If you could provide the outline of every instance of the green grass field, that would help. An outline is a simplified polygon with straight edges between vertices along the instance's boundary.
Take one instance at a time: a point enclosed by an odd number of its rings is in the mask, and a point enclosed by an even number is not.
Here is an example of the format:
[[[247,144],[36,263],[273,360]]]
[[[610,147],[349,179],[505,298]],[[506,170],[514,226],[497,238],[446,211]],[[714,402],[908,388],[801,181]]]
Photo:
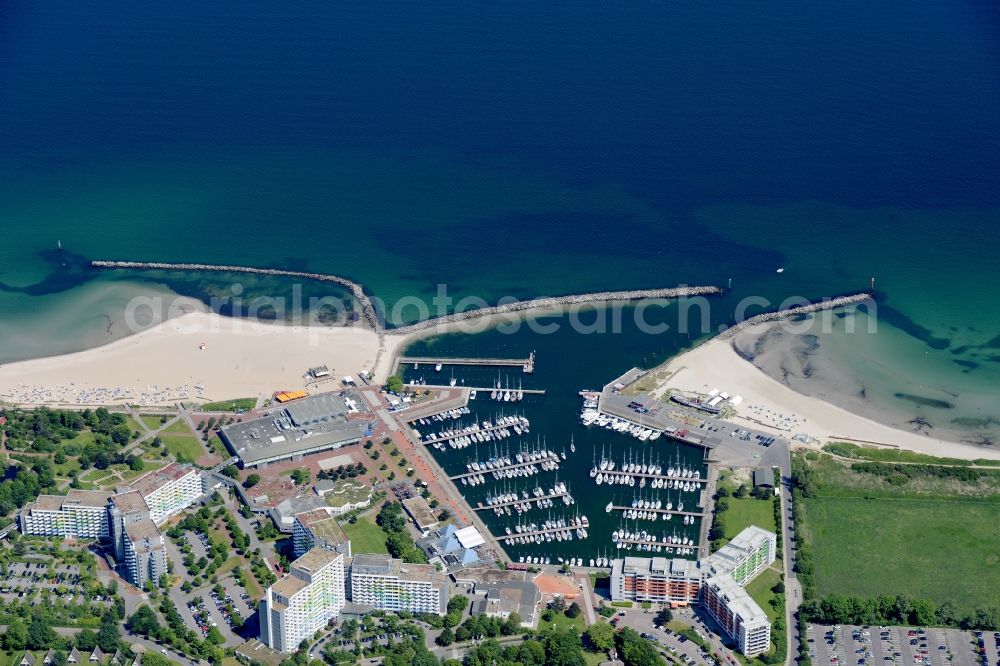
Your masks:
[[[144,414],[139,417],[147,427],[151,430],[156,430],[163,425],[160,420],[162,418],[158,415],[152,415]]]
[[[375,523],[366,518],[362,517],[355,524],[345,523],[343,527],[351,542],[351,550],[355,553],[374,553],[387,554],[386,542],[386,535]]]
[[[169,451],[177,458],[182,458],[188,462],[193,462],[203,455],[204,451],[201,445],[193,435],[171,435],[161,435],[161,439]]]
[[[725,529],[725,536],[727,540],[731,539],[748,526],[753,525],[772,531],[776,531],[773,513],[773,504],[772,499],[760,500],[749,497],[740,499],[733,497],[728,497],[729,509],[724,513]]]
[[[578,633],[582,633],[585,628],[585,615],[582,611],[581,614],[575,618],[569,618],[563,613],[555,613],[555,617],[550,623],[539,619],[538,624],[538,630],[543,631],[551,629],[555,629],[559,631],[564,631],[572,627]]]
[[[996,604],[996,590],[1000,589],[1000,537],[996,529],[997,516],[1000,512],[1000,501],[974,498],[890,497],[871,499],[838,495],[809,498],[805,503],[806,536],[812,543],[817,586],[820,595],[843,594],[872,597],[882,594],[904,594],[940,603],[950,601],[963,611]]]
[[[199,409],[206,412],[229,412],[233,411],[240,412],[251,410],[256,406],[257,398],[250,397],[248,398],[238,398],[202,404]]]
[[[771,590],[781,578],[780,573],[774,569],[768,568],[760,573],[757,577],[746,586],[746,590],[750,595],[766,613],[769,619],[773,622],[777,614],[769,602],[774,598],[774,594]]]

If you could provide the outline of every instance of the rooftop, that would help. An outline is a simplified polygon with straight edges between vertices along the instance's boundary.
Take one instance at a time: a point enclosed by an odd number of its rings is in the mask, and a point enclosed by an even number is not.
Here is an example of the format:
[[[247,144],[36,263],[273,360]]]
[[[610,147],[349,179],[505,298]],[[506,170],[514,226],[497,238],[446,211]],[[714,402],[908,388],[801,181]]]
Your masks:
[[[321,539],[331,544],[340,544],[348,542],[348,537],[338,521],[323,509],[317,509],[294,516],[303,526],[308,528],[317,539]]]
[[[110,500],[121,512],[125,514],[137,512],[149,512],[148,506],[142,496],[138,491],[133,490],[124,493],[116,494],[111,496]]]
[[[401,501],[403,506],[421,530],[425,530],[438,524],[438,520],[434,515],[432,510],[424,498],[418,495]]]
[[[541,598],[540,590],[532,581],[513,581],[493,582],[481,586],[477,585],[476,592],[485,592],[484,597],[474,600],[472,614],[495,613],[507,615],[517,612],[524,621],[532,623],[535,609]]]
[[[145,518],[136,522],[125,525],[125,531],[137,552],[146,552],[163,547],[162,538],[158,529],[151,519]]]
[[[746,591],[728,574],[721,574],[706,580],[706,586],[710,588],[720,597],[724,599],[730,611],[742,618],[744,624],[755,622],[768,622],[767,615]]]
[[[184,465],[176,462],[172,462],[162,468],[148,472],[129,484],[129,487],[139,492],[145,497],[155,492],[170,482],[179,480],[192,472],[196,469],[189,465]]]
[[[621,572],[630,574],[650,576],[695,577],[700,576],[700,564],[696,561],[679,558],[670,559],[661,557],[648,558],[632,557],[627,557],[620,560],[614,560],[613,568],[620,568]]]
[[[757,526],[751,525],[740,532],[730,542],[704,560],[711,568],[713,572],[729,572],[748,556],[760,548],[765,544],[776,539],[775,534]]]
[[[435,584],[444,582],[444,575],[437,570],[435,566],[427,564],[413,564],[403,563],[402,560],[394,559],[387,555],[361,553],[354,556],[351,568],[352,574],[392,576],[408,581],[425,582]]]
[[[247,464],[254,464],[354,442],[362,437],[368,425],[368,419],[349,419],[349,414],[360,413],[363,408],[369,415],[359,394],[349,390],[337,393],[327,393],[305,398],[288,404],[264,417],[230,425],[222,429],[221,434],[232,450]]]
[[[308,574],[314,574],[326,566],[344,557],[340,554],[325,549],[315,548],[309,551],[291,563],[290,567],[294,570],[299,570]]]
[[[754,486],[774,487],[775,482],[773,469],[769,467],[755,468],[753,474],[753,480]]]
[[[28,505],[29,510],[50,511],[56,511],[73,506],[82,506],[100,508],[105,507],[112,493],[104,491],[88,490],[74,490],[69,491],[68,495],[39,495],[35,502]]]

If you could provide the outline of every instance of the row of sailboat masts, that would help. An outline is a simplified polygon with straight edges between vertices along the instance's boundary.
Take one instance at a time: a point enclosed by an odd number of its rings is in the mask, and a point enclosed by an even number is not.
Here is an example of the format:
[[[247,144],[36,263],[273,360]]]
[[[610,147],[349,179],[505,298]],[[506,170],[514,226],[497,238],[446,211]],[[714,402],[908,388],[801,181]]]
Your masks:
[[[587,516],[578,514],[569,518],[559,518],[553,519],[550,514],[550,518],[540,524],[534,523],[523,524],[519,522],[516,526],[504,528],[507,534],[503,535],[497,535],[497,539],[502,541],[520,543],[539,543],[543,541],[550,541],[550,536],[556,540],[572,540],[574,534],[578,539],[585,539],[589,537],[588,529],[590,525]]]
[[[530,421],[522,415],[506,415],[496,417],[492,420],[477,421],[467,426],[462,425],[462,423],[453,424],[447,429],[437,433],[430,433],[422,436],[421,442],[429,445],[458,438],[482,434],[486,435],[507,429],[513,430],[517,436],[527,432],[530,427]],[[476,437],[477,441],[485,441],[484,439]]]
[[[687,481],[693,484],[707,482],[701,479],[701,473],[700,469],[688,467],[686,463],[681,463],[679,451],[675,462],[664,469],[657,456],[655,460],[651,457],[647,462],[644,451],[640,458],[635,458],[631,449],[627,458],[623,455],[621,464],[616,463],[611,454],[606,454],[602,445],[602,455],[599,463],[596,457],[596,448],[595,446],[591,474],[592,479],[599,473],[608,472],[618,475],[627,475],[646,478],[652,478]]]
[[[542,471],[553,471],[558,469],[558,455],[552,454],[551,456],[537,460],[528,460],[519,463],[515,462],[492,467],[483,468],[449,477],[453,480],[477,476],[484,476],[490,474],[503,472],[533,466],[539,466],[545,463],[553,463],[550,470],[546,469]]]
[[[490,394],[490,399],[495,401],[510,402],[519,402],[523,400],[525,393],[519,380],[517,389],[511,389],[509,381],[505,380],[502,385],[499,374],[497,380]]]
[[[598,556],[585,561],[584,558],[576,557],[572,557],[565,559],[561,556],[554,557],[548,556],[519,556],[518,562],[524,564],[551,564],[554,562],[560,564],[564,564],[571,567],[583,567],[592,569],[597,568],[612,568],[615,558],[604,554],[604,551],[599,551]]]

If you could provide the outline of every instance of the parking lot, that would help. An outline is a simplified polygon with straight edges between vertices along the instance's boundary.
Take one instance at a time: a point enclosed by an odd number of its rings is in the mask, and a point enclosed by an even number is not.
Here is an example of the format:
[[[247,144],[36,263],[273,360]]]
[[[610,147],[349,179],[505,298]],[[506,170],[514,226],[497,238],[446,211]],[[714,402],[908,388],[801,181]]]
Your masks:
[[[713,663],[700,647],[688,639],[673,632],[665,627],[661,628],[655,626],[653,622],[655,615],[653,610],[645,610],[635,608],[625,611],[620,609],[617,615],[611,619],[613,625],[617,627],[629,627],[640,633],[643,637],[657,645],[660,649],[687,666],[708,666]],[[706,635],[706,631],[700,624],[694,626],[702,635]],[[682,617],[675,610],[675,617],[687,623],[689,618]]]
[[[985,662],[976,645],[979,639],[973,632],[954,629],[898,627],[834,626],[810,625],[806,636],[811,659],[820,666],[997,666],[999,658],[993,632],[984,632]]]

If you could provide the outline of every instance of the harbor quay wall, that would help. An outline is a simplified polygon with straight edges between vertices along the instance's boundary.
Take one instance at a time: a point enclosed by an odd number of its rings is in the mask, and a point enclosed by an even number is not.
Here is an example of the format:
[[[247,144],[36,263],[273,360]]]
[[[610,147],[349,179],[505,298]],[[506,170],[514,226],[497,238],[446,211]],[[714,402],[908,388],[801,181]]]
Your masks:
[[[746,329],[759,324],[798,315],[837,308],[873,300],[872,295],[866,291],[822,301],[762,314],[751,317],[738,323],[718,334],[717,339],[727,339]]]
[[[350,291],[359,304],[365,321],[379,334],[406,335],[442,325],[495,315],[512,314],[538,308],[548,308],[598,302],[663,298],[667,299],[721,294],[723,290],[714,286],[691,286],[655,289],[609,291],[539,298],[480,308],[450,314],[399,327],[387,328],[380,317],[373,301],[365,292],[361,284],[340,276],[292,270],[213,264],[152,262],[95,260],[90,263],[93,268],[110,269],[230,272],[283,277],[290,277],[329,282],[345,287]]]

